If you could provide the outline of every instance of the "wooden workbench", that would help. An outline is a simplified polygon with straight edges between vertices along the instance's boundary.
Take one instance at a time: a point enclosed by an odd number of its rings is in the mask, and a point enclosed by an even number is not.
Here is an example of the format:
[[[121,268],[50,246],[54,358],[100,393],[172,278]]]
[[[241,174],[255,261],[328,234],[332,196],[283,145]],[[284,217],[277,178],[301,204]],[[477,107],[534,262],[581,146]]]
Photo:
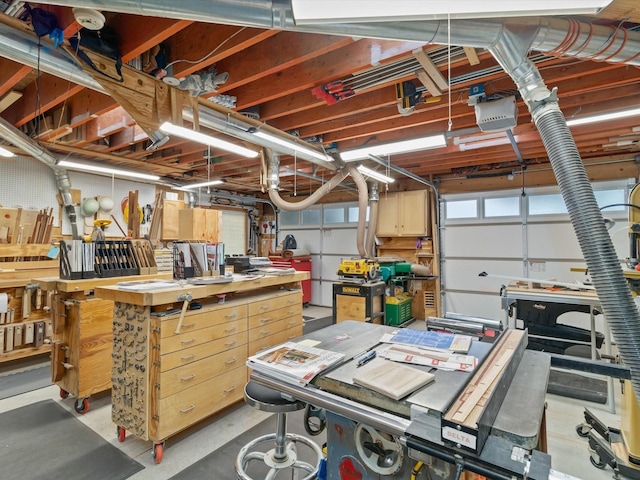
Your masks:
[[[51,337],[51,366],[52,380],[60,389],[60,397],[65,398],[70,394],[76,397],[75,410],[79,413],[86,413],[90,407],[89,396],[111,389],[111,364],[113,301],[96,298],[93,293],[97,287],[112,285],[124,281],[163,279],[172,279],[172,273],[71,280],[54,277],[35,278],[31,281],[40,287],[51,300],[50,305]]]
[[[132,291],[116,286],[97,288],[96,295],[103,299],[115,302],[113,311],[112,418],[117,427],[119,440],[124,440],[126,431],[154,443],[153,452],[156,463],[162,461],[164,442],[167,438],[224,408],[243,399],[243,392],[247,377],[246,358],[258,351],[300,336],[302,332],[302,281],[310,277],[307,271],[287,275],[252,277],[234,276],[233,282],[202,285],[193,285],[183,281],[148,291]],[[184,310],[185,303],[193,308]]]

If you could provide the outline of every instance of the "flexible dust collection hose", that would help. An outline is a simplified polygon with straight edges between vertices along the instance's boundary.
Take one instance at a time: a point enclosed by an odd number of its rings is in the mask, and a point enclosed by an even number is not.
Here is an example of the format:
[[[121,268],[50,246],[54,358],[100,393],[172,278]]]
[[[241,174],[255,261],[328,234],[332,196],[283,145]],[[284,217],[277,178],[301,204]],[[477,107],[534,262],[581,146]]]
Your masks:
[[[598,295],[606,319],[616,342],[622,361],[631,369],[631,382],[637,397],[640,398],[640,315],[632,297],[629,286],[625,278],[591,186],[576,146],[565,120],[557,104],[552,102],[532,112],[533,119],[539,130],[571,219],[578,240]]]

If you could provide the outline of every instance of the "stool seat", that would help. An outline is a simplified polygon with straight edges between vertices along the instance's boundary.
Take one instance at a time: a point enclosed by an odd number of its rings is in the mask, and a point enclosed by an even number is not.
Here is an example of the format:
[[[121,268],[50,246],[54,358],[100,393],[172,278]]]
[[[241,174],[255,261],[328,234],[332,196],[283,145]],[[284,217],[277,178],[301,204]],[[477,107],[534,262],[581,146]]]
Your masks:
[[[236,458],[235,468],[238,479],[243,480],[254,480],[246,470],[252,461],[257,460],[269,468],[269,473],[263,478],[271,480],[275,479],[279,472],[283,470],[290,470],[293,476],[290,478],[298,478],[297,471],[302,471],[305,476],[299,480],[310,480],[315,479],[322,459],[322,452],[320,447],[313,441],[303,436],[286,432],[286,413],[306,408],[306,404],[300,401],[283,397],[283,393],[250,380],[245,386],[245,400],[247,404],[262,411],[276,413],[276,432],[258,437],[242,447]],[[309,448],[313,453],[315,464],[308,463],[299,459],[298,448],[300,444]],[[270,444],[274,447],[266,452],[255,448],[263,444]]]
[[[274,413],[283,413],[297,411],[305,408],[306,404],[300,401],[283,397],[282,393],[276,390],[253,381],[249,381],[245,386],[245,400],[247,404],[259,410]]]

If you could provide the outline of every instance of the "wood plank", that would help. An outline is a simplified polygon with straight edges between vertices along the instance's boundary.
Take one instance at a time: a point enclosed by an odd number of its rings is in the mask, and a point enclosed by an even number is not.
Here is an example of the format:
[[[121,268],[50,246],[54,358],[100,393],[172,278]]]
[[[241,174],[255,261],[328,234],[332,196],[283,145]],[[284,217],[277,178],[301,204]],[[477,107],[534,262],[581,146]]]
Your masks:
[[[420,69],[415,72],[417,77],[427,90],[433,97],[438,97],[442,95],[442,91],[438,87],[431,77],[422,69]]]
[[[431,60],[430,58],[424,50],[418,50],[420,51],[414,52],[414,56],[423,68],[428,75],[435,83],[440,90],[445,91],[449,89],[449,86],[447,81],[438,68]]]
[[[475,48],[471,47],[463,47],[463,49],[468,60],[470,65],[478,65],[480,62]]]

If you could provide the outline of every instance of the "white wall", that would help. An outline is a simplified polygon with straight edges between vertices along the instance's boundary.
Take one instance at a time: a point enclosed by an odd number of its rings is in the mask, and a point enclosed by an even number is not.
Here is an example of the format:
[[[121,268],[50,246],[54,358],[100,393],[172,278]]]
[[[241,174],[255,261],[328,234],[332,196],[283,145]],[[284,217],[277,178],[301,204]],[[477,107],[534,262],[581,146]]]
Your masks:
[[[41,209],[53,207],[54,221],[54,226],[60,226],[60,220],[58,204],[56,197],[58,191],[52,169],[41,162],[30,157],[17,156],[12,158],[0,160],[0,205],[11,208],[18,207],[33,209]],[[139,190],[138,197],[139,205],[153,204],[155,196],[155,186],[123,179],[68,171],[71,184],[71,188],[80,190],[82,198],[91,197],[110,196],[114,201],[114,208],[112,212],[121,226],[126,230],[126,223],[123,217],[120,206],[121,201],[128,196],[129,191]],[[119,237],[123,235],[113,222],[106,231],[107,236]],[[70,234],[71,230],[67,219],[63,217],[62,234]],[[78,214],[78,222],[81,226],[84,218]],[[92,219],[88,227],[88,234],[93,228]]]

